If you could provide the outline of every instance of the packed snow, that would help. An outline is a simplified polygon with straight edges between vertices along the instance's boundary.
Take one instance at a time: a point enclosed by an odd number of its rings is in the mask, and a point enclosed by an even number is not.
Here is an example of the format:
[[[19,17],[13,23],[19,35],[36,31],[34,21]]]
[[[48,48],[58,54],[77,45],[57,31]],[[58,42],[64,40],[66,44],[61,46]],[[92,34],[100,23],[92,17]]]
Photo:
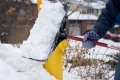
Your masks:
[[[39,7],[41,7],[41,10],[39,14],[38,13],[38,17],[33,27],[30,32],[30,36],[28,38],[26,42],[25,40],[21,46],[21,50],[23,51],[23,55],[21,56],[28,58],[30,58],[38,60],[47,60],[48,57],[51,52],[52,43],[53,43],[55,37],[57,32],[58,32],[61,25],[62,20],[65,15],[65,12],[63,6],[60,2],[52,3],[48,1],[43,1],[43,4]],[[49,8],[48,6],[49,4]]]

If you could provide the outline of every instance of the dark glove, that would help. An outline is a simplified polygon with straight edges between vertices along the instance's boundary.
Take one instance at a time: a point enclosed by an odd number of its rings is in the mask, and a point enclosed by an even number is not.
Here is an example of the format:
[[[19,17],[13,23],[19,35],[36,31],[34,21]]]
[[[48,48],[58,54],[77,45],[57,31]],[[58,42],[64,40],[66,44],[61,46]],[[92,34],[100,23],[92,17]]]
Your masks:
[[[96,46],[95,45],[92,41],[97,41],[101,38],[99,36],[96,32],[92,31],[87,32],[84,36],[83,40],[84,42],[82,44],[83,47],[87,49],[90,49]]]

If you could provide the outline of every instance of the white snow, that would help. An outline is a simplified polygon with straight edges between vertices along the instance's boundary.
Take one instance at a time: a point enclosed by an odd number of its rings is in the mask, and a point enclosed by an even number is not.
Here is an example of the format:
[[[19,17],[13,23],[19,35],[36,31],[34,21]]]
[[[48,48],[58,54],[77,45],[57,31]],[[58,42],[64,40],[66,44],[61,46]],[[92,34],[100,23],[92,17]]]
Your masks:
[[[39,58],[38,54],[39,55],[44,58],[48,56],[46,53],[48,52],[44,52],[47,55],[40,55],[43,54],[42,50],[48,51],[50,49],[46,46],[51,42],[48,38],[52,38],[54,33],[48,34],[48,33],[50,29],[57,30],[56,26],[58,27],[59,24],[64,14],[63,8],[62,7],[60,3],[57,3],[53,5],[57,7],[53,7],[52,5],[53,3],[46,2],[41,5],[41,8],[43,8],[43,9],[38,17],[33,29],[30,32],[30,36],[27,41],[23,41],[25,42],[21,45],[21,48],[14,46],[10,44],[2,44],[0,43],[0,80],[56,80],[56,78],[48,72],[47,71],[43,66],[44,63],[35,61],[21,57],[21,53],[23,56],[23,51],[25,52],[24,55],[25,56],[26,54],[26,57],[30,57],[31,53],[33,55],[37,55],[38,57],[35,56],[35,58]],[[67,69],[69,68],[65,69],[64,68],[63,76],[63,80],[81,80],[80,77],[76,71],[77,70],[72,70],[72,72],[68,72]],[[107,55],[108,54],[111,54],[116,52],[120,52],[118,50],[108,49],[107,52],[106,52],[106,48],[97,46],[94,49],[100,53],[104,53],[105,51]],[[102,42],[113,45],[119,46],[120,42],[118,43],[112,42],[114,41],[108,40],[100,39],[100,42]],[[70,45],[74,46],[79,44],[81,47],[81,42],[71,40]],[[93,57],[97,59],[103,58],[102,54],[101,54],[96,57],[95,56],[97,52],[94,52],[94,56],[90,56],[89,57]],[[82,72],[80,73],[83,73],[85,69],[81,68]],[[46,41],[43,43],[39,42],[42,40]],[[44,38],[45,35],[49,35],[49,36]],[[46,26],[50,26],[49,29],[47,28],[46,27]],[[43,32],[45,28],[46,32]],[[82,37],[84,36],[80,36],[78,37]],[[41,54],[38,52],[42,52]],[[109,60],[107,59],[105,58],[105,60]],[[84,15],[80,15],[83,16],[84,18]],[[88,56],[87,54],[86,57],[88,57]],[[50,11],[53,10],[53,12]],[[46,12],[49,11],[48,13]],[[50,42],[47,42],[48,41],[50,41]],[[74,52],[73,55],[75,54]],[[48,6],[49,4],[49,8]],[[70,66],[69,64],[68,66]],[[89,78],[88,80],[90,80]]]
[[[0,53],[0,80],[56,80],[55,77],[49,74],[45,68],[44,70],[43,64],[45,63],[34,61],[29,59],[23,58],[21,56],[21,49],[16,47],[9,44],[0,44],[0,50],[1,48]],[[72,70],[72,72],[68,72],[68,71],[66,68],[63,73],[64,75],[63,74],[64,78],[63,76],[64,79],[62,80],[81,80],[76,71],[77,70]],[[103,58],[103,55],[100,53],[104,53],[106,50],[106,48],[102,47],[101,46],[101,50],[99,46],[96,46],[94,49],[97,51],[95,52],[94,52],[94,56],[91,57],[93,57],[96,59],[99,58],[97,59]],[[114,45],[119,46],[120,42],[118,43],[116,43],[110,40],[101,39],[100,42],[104,42],[105,43]],[[76,46],[74,45],[79,44],[81,47],[81,42],[76,41],[72,40],[71,39],[70,45],[72,46]],[[118,52],[118,50],[108,49],[106,53],[107,54],[111,54],[117,52]],[[101,54],[97,56],[96,58],[95,55],[96,56],[95,54],[99,49],[100,49],[99,53]],[[84,36],[80,36],[78,37],[82,37]],[[105,60],[109,60],[107,59],[105,58]],[[88,56],[87,54],[86,57]],[[75,54],[74,52],[73,54]]]
[[[105,6],[106,2],[102,1],[94,1],[88,2],[84,0],[69,0],[72,2],[83,5],[83,6],[90,7],[96,9],[101,9],[105,8]]]
[[[45,68],[44,70],[43,64],[42,62],[32,61],[34,60],[26,59],[21,57],[21,49],[16,47],[9,44],[0,44],[0,50],[1,48],[0,53],[0,80],[56,80],[55,77],[49,74]]]
[[[106,3],[102,1],[96,1],[94,2],[84,2],[83,5],[86,6],[91,7],[95,9],[101,9],[105,8],[105,5]]]
[[[34,25],[30,32],[30,36],[28,38],[26,42],[25,40],[21,46],[21,50],[23,51],[22,57],[23,56],[27,58],[31,58],[39,60],[46,60],[48,57],[50,53],[51,47],[57,32],[58,32],[63,18],[65,14],[65,12],[63,8],[63,6],[60,2],[52,3],[48,1],[43,1],[43,5],[42,3],[41,8],[42,8]],[[49,8],[48,6],[49,4]]]
[[[100,68],[101,69],[99,65],[98,68],[98,70],[95,70],[95,66],[88,66],[88,70],[86,67],[87,66],[79,66],[74,68],[70,68],[73,67],[70,65],[74,64],[76,64],[72,62],[72,64],[68,63],[66,68],[64,68],[63,77],[64,75],[63,79],[64,78],[63,80],[95,80],[93,79],[97,80],[94,78],[95,79],[89,78],[89,76],[94,77],[95,77],[94,74],[94,72],[98,72],[97,71],[99,72]],[[108,48],[97,46],[96,47],[89,50],[90,53],[88,54],[84,54],[84,58],[91,59],[97,59],[107,61],[112,60],[111,58],[107,57],[106,56],[106,55],[110,55],[114,54],[118,52],[119,54],[119,50],[116,50]],[[67,58],[65,55],[64,59],[68,58],[66,59],[68,60],[70,59],[78,53],[79,52],[74,51],[77,49],[81,49],[79,48],[82,47],[82,43],[79,41],[71,40],[70,38],[69,43],[70,47],[68,48],[72,48],[72,50],[66,49],[66,54],[68,54]],[[99,40],[99,42],[101,42],[112,45],[119,46],[120,44],[120,42],[114,42],[110,40],[106,40],[102,38],[102,39]],[[104,69],[101,71],[107,72],[105,71],[109,71],[105,74],[107,78],[108,77],[110,77],[107,75],[112,75],[114,74],[114,70],[110,71],[111,70],[107,70],[107,69],[111,69],[111,66],[110,68],[106,68],[106,70]],[[109,80],[113,80],[114,76],[109,79]],[[84,37],[82,36],[76,36],[82,38]],[[85,78],[82,76],[86,76]],[[78,62],[77,62],[75,63],[80,63]],[[87,74],[88,72],[89,74],[89,75]],[[68,70],[71,69],[70,71]],[[99,64],[98,62],[97,64]]]
[[[2,60],[0,60],[0,80],[28,80],[27,77],[26,77],[23,75],[18,73],[9,65]]]
[[[120,26],[120,25],[116,25],[114,26],[115,28]]]
[[[38,0],[31,0],[33,4],[34,2],[36,5],[37,1]]]
[[[70,20],[97,20],[99,18],[97,16],[90,14],[80,14],[80,12],[77,12],[77,11],[73,13],[67,18]],[[70,14],[72,12],[70,11],[67,13]]]

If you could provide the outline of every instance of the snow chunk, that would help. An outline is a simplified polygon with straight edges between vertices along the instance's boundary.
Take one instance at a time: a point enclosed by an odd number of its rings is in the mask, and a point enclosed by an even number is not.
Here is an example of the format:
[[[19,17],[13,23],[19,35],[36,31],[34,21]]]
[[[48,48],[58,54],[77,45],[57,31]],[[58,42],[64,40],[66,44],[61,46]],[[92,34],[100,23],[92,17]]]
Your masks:
[[[30,36],[28,38],[26,42],[25,40],[21,46],[21,50],[24,52],[22,52],[23,54],[21,55],[27,58],[31,58],[39,60],[46,60],[48,57],[50,53],[50,50],[56,34],[59,30],[61,23],[62,20],[65,14],[65,12],[63,8],[63,6],[60,2],[52,3],[48,1],[43,1],[43,4],[39,7],[41,7],[41,10],[35,23],[33,27],[30,32]]]

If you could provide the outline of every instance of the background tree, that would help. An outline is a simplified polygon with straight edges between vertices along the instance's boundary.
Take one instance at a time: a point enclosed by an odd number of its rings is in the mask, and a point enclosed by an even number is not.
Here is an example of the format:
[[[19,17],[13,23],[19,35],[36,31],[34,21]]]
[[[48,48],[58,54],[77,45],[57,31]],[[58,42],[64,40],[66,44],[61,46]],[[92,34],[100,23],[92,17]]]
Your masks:
[[[36,4],[32,4],[30,0],[0,0],[0,29],[1,27],[0,32],[0,39],[2,43],[9,43],[9,39],[8,41],[10,34],[11,36],[11,32],[19,25],[19,26],[22,25],[27,25],[32,23],[31,21],[36,18],[38,13],[37,12],[37,6]]]

